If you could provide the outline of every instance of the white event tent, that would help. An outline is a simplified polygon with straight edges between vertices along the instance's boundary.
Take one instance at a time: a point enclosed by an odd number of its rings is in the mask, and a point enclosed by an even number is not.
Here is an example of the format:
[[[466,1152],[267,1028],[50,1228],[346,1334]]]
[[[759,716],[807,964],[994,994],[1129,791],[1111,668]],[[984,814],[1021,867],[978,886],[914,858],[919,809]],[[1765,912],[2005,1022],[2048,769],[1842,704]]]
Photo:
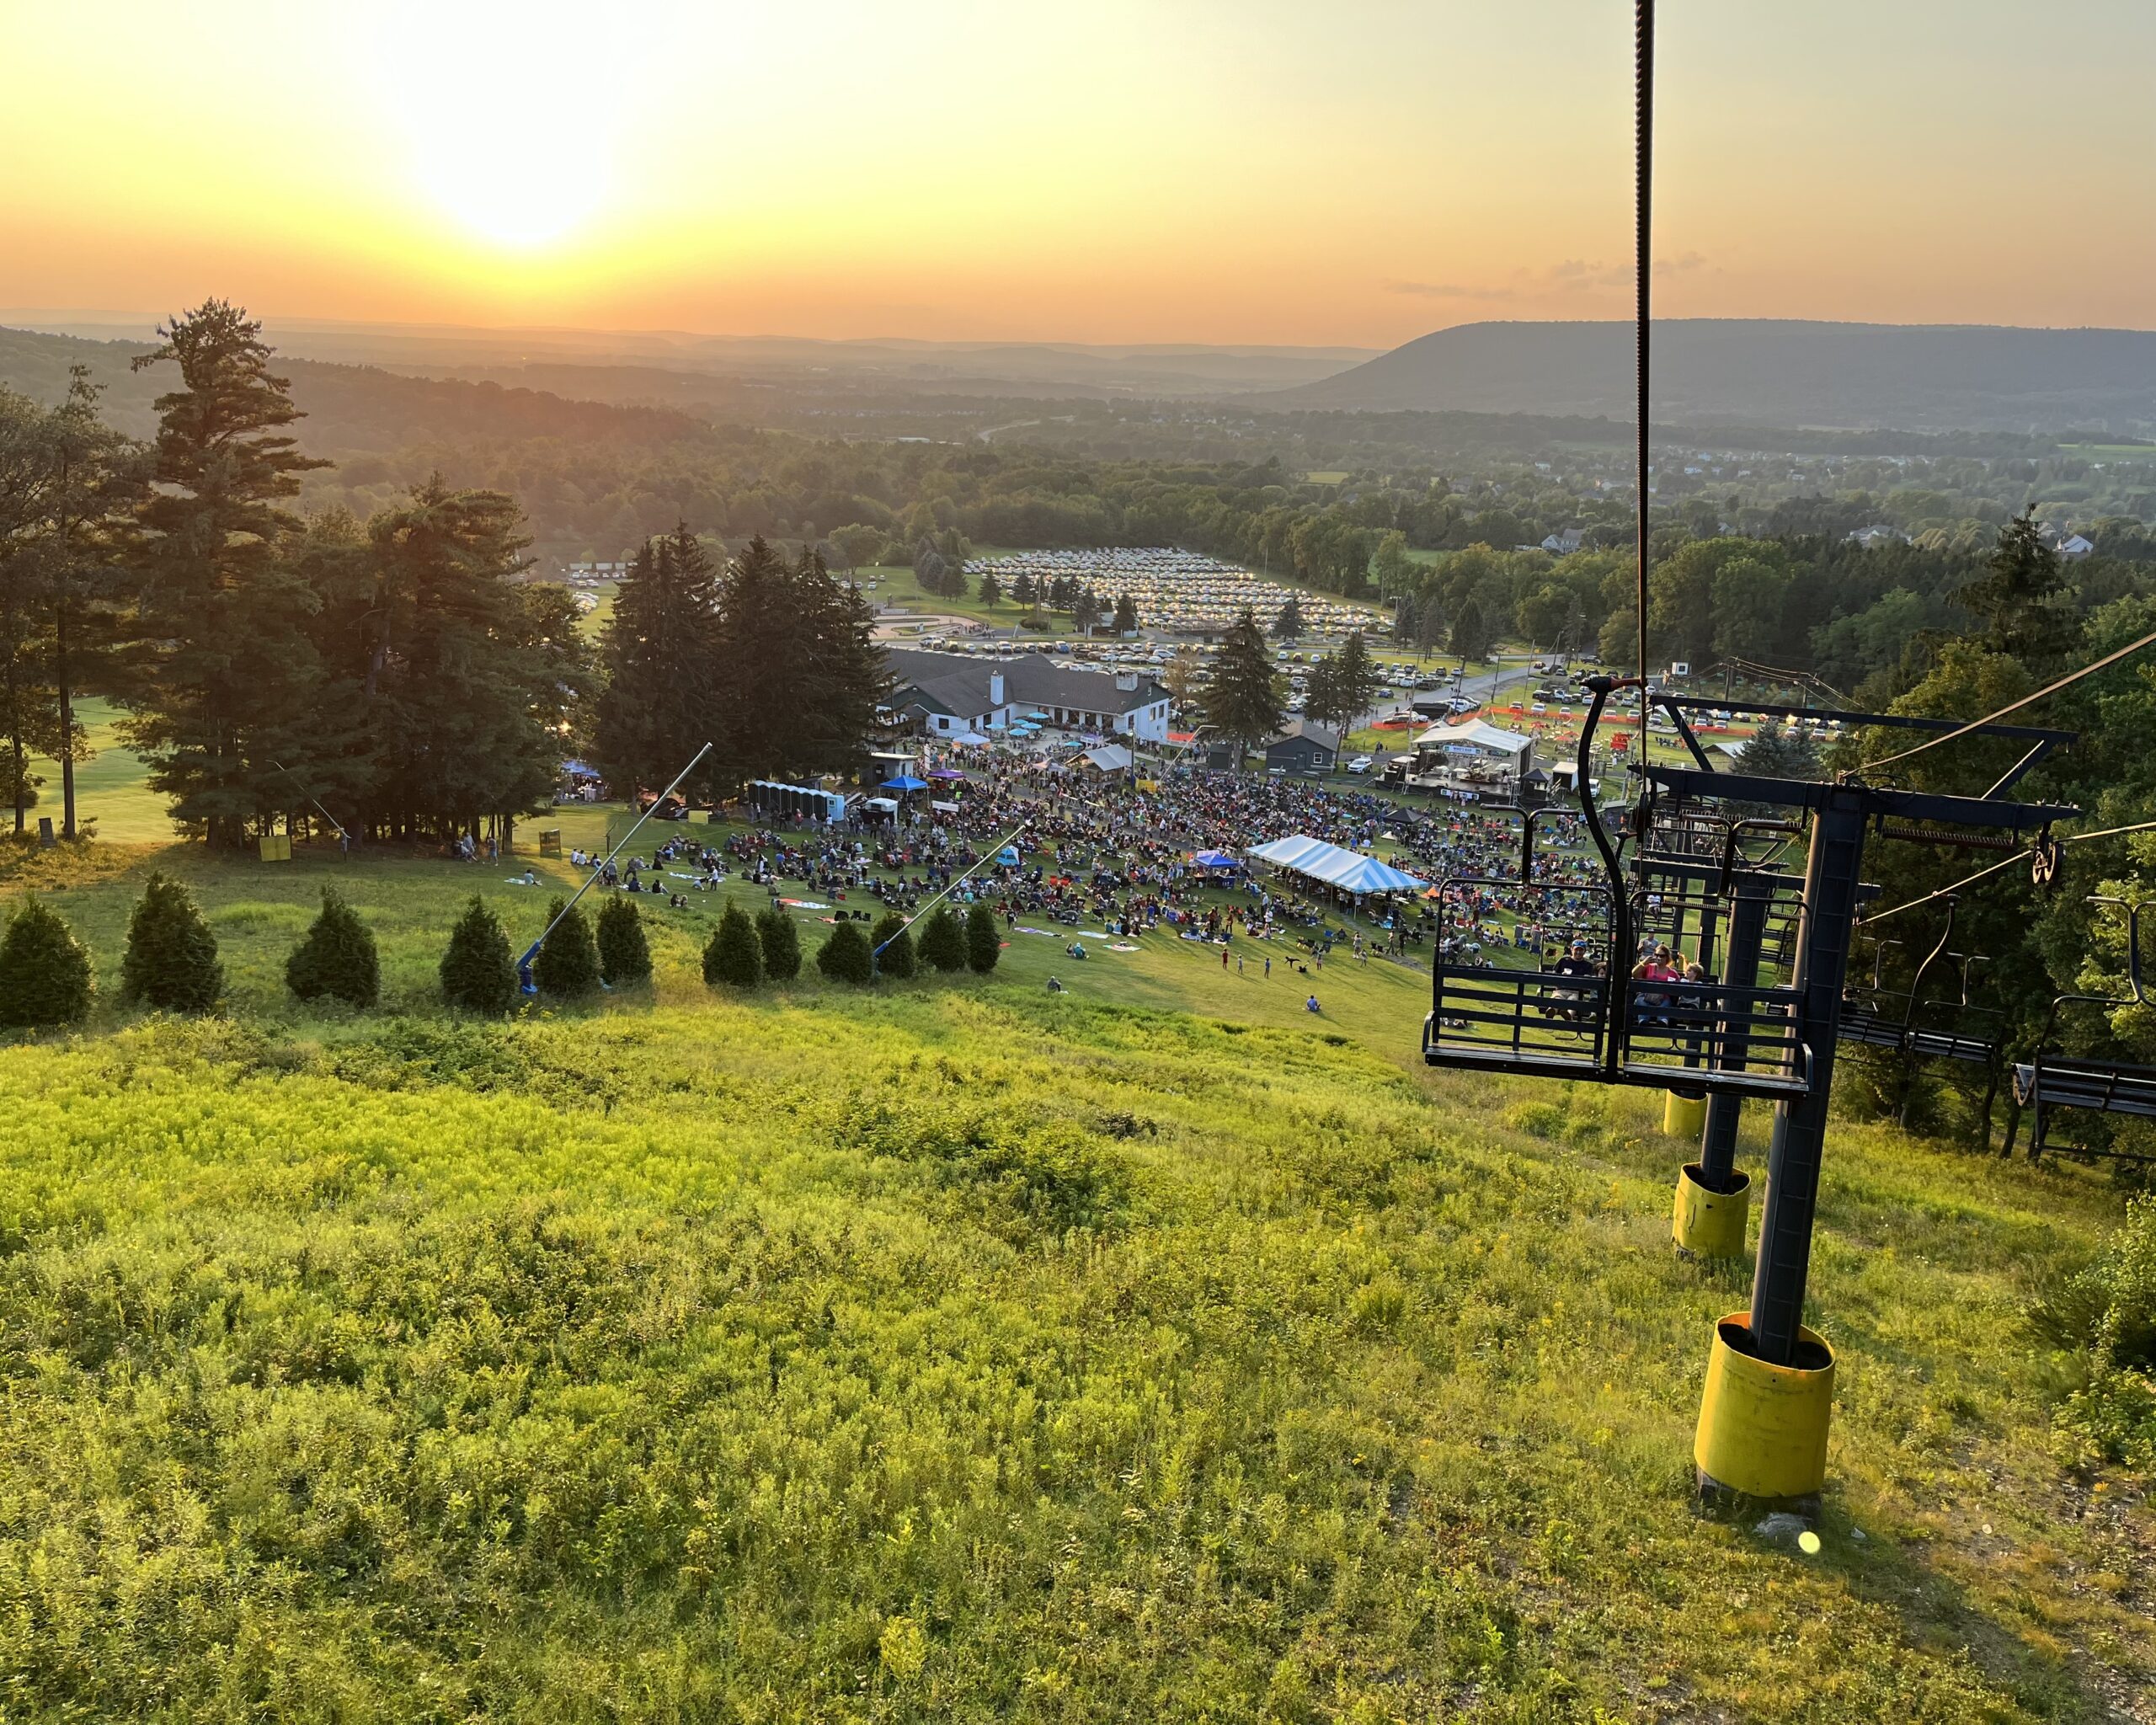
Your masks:
[[[1276,867],[1351,894],[1365,895],[1406,892],[1422,889],[1427,883],[1376,859],[1308,836],[1298,835],[1252,849],[1248,854]]]

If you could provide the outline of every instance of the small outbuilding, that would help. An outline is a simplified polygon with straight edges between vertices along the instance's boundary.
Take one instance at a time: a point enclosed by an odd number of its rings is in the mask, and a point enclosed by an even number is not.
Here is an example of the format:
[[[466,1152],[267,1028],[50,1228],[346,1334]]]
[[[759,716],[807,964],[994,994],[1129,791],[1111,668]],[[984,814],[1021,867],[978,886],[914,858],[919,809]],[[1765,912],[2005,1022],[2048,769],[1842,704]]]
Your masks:
[[[1279,734],[1267,742],[1265,750],[1267,769],[1320,777],[1334,770],[1339,758],[1342,736],[1338,731],[1310,720],[1300,718],[1292,721]]]

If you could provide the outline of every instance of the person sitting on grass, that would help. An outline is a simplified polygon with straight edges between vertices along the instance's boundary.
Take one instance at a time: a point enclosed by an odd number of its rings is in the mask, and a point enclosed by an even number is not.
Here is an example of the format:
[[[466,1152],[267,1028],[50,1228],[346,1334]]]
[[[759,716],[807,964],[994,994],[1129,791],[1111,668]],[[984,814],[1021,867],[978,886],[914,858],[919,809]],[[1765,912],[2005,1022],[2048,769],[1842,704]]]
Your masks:
[[[1314,993],[1308,996],[1305,1005],[1305,1011],[1310,1013],[1319,1013],[1322,1011],[1318,999]]]

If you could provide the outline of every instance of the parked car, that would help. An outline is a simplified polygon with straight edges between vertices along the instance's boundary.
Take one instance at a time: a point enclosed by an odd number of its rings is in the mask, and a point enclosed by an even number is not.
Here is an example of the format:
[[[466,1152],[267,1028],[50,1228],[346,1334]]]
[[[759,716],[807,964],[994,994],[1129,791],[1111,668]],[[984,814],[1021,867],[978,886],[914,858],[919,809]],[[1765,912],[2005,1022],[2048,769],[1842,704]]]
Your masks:
[[[1347,771],[1352,774],[1361,775],[1368,772],[1373,765],[1373,757],[1364,754],[1348,761]]]

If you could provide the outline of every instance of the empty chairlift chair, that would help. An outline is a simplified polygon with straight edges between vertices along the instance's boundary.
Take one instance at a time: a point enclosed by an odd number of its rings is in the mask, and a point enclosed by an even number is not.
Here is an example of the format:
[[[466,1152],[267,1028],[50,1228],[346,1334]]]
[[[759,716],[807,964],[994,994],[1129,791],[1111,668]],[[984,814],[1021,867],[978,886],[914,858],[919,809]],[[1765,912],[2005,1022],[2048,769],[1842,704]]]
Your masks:
[[[2038,1159],[2047,1149],[2064,1148],[2075,1153],[2144,1163],[2156,1162],[2156,1149],[2103,1140],[2063,1143],[2054,1137],[2061,1114],[2084,1114],[2132,1120],[2156,1120],[2156,1065],[2124,1062],[2100,1055],[2071,1054],[2063,1048],[2064,1009],[2078,1006],[2102,1009],[2148,1004],[2142,968],[2138,921],[2145,903],[2095,899],[2092,902],[2119,905],[2127,915],[2128,995],[2119,996],[2063,994],[2053,1001],[2036,1055],[2029,1062],[2015,1066],[2012,1081],[2015,1100],[2031,1113],[2031,1159]]]

